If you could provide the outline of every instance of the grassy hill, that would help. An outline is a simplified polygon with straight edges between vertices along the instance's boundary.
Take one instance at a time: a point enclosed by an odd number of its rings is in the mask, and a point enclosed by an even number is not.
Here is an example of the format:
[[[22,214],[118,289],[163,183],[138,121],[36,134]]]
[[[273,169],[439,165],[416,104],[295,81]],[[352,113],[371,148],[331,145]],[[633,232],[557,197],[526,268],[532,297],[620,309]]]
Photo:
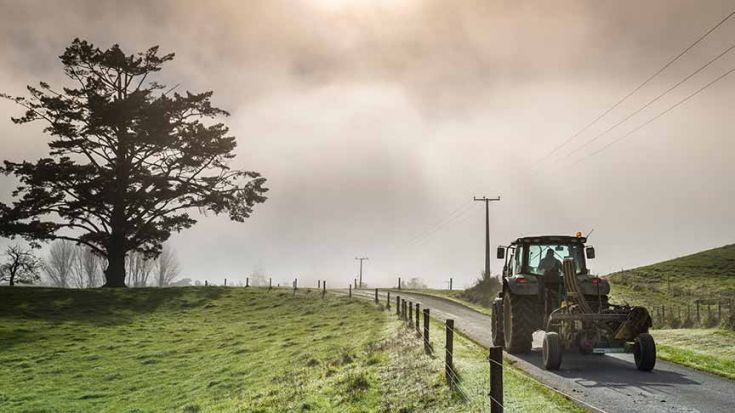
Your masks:
[[[475,412],[486,398],[487,352],[461,337],[455,341],[456,364],[475,400],[470,403],[448,388],[442,376],[442,358],[425,356],[419,339],[392,315],[368,302],[329,295],[322,299],[303,290],[295,297],[288,291],[214,287],[198,288],[102,290],[71,290],[0,287],[0,362],[5,380],[0,388],[0,412],[146,412],[317,411],[321,412],[416,411]],[[529,384],[523,375],[509,367],[506,381],[507,403],[522,410],[545,411],[574,411],[577,407],[540,387]],[[443,333],[433,331],[434,347],[443,349]]]
[[[637,305],[643,305],[653,309],[660,324],[668,326],[679,324],[688,325],[712,326],[718,323],[714,316],[719,302],[720,308],[724,310],[723,319],[729,317],[729,301],[735,301],[735,244],[733,244],[643,267],[614,273],[608,276],[612,286],[611,301],[626,302]],[[695,303],[698,299],[702,304],[699,323],[695,318]],[[669,314],[665,317],[659,316],[658,311],[662,305],[669,309]],[[706,304],[710,304],[709,318],[705,312]]]

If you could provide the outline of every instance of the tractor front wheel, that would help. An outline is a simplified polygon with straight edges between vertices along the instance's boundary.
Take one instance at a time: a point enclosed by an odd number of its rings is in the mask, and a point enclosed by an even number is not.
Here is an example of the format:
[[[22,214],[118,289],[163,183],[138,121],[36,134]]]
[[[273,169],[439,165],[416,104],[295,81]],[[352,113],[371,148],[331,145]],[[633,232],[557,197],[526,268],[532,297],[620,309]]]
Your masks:
[[[656,360],[656,346],[653,337],[647,333],[640,333],[635,340],[634,353],[635,364],[638,370],[645,371],[650,371],[654,368]]]
[[[530,351],[532,343],[532,336],[538,315],[535,310],[537,308],[536,303],[535,296],[529,296],[515,295],[507,291],[503,298],[503,316],[504,324],[503,328],[505,349],[511,353],[525,353]]]
[[[562,348],[559,335],[555,332],[547,332],[544,337],[542,351],[543,365],[546,370],[558,370],[561,364],[562,358]]]

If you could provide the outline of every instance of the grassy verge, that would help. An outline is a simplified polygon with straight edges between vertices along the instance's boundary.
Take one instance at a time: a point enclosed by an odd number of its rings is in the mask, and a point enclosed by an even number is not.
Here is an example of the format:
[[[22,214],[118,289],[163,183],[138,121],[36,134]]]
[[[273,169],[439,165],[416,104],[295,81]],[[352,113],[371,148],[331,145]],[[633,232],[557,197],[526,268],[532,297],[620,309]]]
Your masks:
[[[460,389],[456,394],[465,401],[468,411],[488,411],[489,367],[487,359],[487,350],[460,334],[455,334],[453,355],[455,367],[459,379]],[[585,410],[557,393],[529,379],[527,375],[515,368],[506,361],[504,365],[504,405],[507,411],[530,412],[584,412]],[[432,319],[430,331],[431,343],[434,349],[434,353],[432,357],[436,362],[439,369],[444,370],[445,329],[444,324]],[[419,346],[423,345],[418,337]]]
[[[420,350],[399,324],[368,303],[329,295],[323,301],[313,294],[292,296],[289,292],[210,287],[206,288],[103,290],[0,289],[0,364],[6,379],[0,391],[0,411],[67,412],[142,412],[165,411],[187,412],[270,411],[437,411],[458,412],[467,411],[466,405],[441,383],[434,360],[415,356]]]
[[[651,330],[657,344],[657,354],[659,358],[704,371],[720,375],[735,380],[735,332],[718,329],[672,329],[668,330]]]
[[[411,292],[444,298],[466,306],[486,315],[490,315],[490,308],[468,301],[460,297],[462,296],[463,290],[451,290],[425,289],[400,289],[402,290],[392,289],[391,292],[399,293],[402,291]]]

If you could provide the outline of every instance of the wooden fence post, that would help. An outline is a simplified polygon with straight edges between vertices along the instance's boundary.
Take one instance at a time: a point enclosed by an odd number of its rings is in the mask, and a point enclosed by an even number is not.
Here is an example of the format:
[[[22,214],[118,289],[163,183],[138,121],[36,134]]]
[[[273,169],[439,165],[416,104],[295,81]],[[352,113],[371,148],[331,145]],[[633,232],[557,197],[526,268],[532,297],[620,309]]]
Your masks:
[[[490,369],[490,393],[491,413],[503,413],[503,374],[502,357],[503,351],[502,347],[493,346],[495,347],[490,347],[489,357]]]
[[[348,298],[351,298],[352,296],[352,284],[348,284],[350,285],[347,287],[349,287]]]
[[[401,290],[401,279],[402,278],[398,277],[398,289]]]
[[[246,277],[246,286],[244,287],[248,288],[249,286],[249,277]]]
[[[209,286],[208,285],[208,281],[206,279],[205,281],[205,287]]]
[[[453,341],[454,319],[447,319],[445,322],[445,330],[446,334],[445,349],[445,377],[450,387],[454,388],[455,377],[453,367]]]
[[[272,278],[269,278],[269,288],[267,289],[271,290],[272,288]]]
[[[386,300],[387,309],[390,310],[391,305],[390,292],[389,290],[387,293],[387,302]]]
[[[407,321],[409,325],[409,327],[412,327],[413,323],[413,303],[411,302],[409,302],[408,318]]]
[[[449,290],[452,291],[453,289],[453,279],[454,278],[450,277],[449,284]]]
[[[396,296],[396,314],[400,316],[400,303],[401,301],[400,296]]]
[[[420,331],[420,317],[419,319],[420,313],[420,304],[418,303],[416,303],[415,310],[415,328],[417,333],[420,337],[421,332]]]
[[[318,280],[318,284],[317,287],[318,289],[321,288],[321,280]]]
[[[665,306],[662,305],[662,323],[665,324],[666,320],[666,311]]]
[[[224,287],[228,286],[227,285],[227,280],[225,277],[224,282]]]
[[[357,283],[357,279],[354,279],[354,288],[356,289],[358,288]]]
[[[403,299],[401,300],[402,308],[402,318],[405,322],[407,318],[407,303],[405,299]]]
[[[326,291],[326,281],[324,281],[320,284],[322,284],[322,298],[324,298]]]
[[[374,297],[375,304],[378,304],[379,301],[378,296],[378,288],[375,288],[375,292]]]
[[[423,319],[424,317],[423,326],[423,330],[424,348],[426,354],[430,354],[431,350],[429,338],[430,328],[430,310],[426,307],[423,311]]]

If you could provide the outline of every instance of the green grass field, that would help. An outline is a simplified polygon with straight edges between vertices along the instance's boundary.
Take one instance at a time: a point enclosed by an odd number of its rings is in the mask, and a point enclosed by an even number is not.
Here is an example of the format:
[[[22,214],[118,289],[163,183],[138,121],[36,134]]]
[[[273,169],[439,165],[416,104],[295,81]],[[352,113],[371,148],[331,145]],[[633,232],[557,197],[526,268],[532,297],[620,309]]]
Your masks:
[[[651,308],[664,305],[672,308],[671,315],[676,315],[680,312],[685,313],[687,304],[691,315],[693,305],[696,300],[702,300],[716,307],[718,301],[727,309],[730,300],[735,301],[735,244],[717,248],[651,265],[610,274],[608,278],[612,285],[611,301],[626,302]],[[698,322],[693,320],[695,325],[712,326],[712,320],[704,320],[704,314],[700,314],[702,319]],[[672,321],[670,316],[661,321],[663,325],[670,326]],[[704,312],[704,307],[699,310]]]
[[[717,374],[735,380],[735,332],[721,329],[669,329],[667,330],[653,330],[652,333],[657,343],[657,357],[697,369]]]
[[[322,300],[316,292],[293,295],[288,291],[209,287],[199,288],[103,290],[62,290],[31,288],[0,288],[0,362],[5,380],[0,388],[0,412],[201,412],[318,411],[322,412],[425,411],[448,412],[478,411],[485,399],[486,386],[471,387],[488,379],[484,350],[460,337],[455,343],[455,360],[470,398],[450,390],[443,379],[443,358],[424,355],[420,339],[393,316],[368,302],[329,295]],[[508,367],[506,381],[507,403],[536,411],[576,410],[575,406],[538,386],[529,385],[520,373]],[[432,336],[435,348],[443,348],[443,334],[435,329]]]

